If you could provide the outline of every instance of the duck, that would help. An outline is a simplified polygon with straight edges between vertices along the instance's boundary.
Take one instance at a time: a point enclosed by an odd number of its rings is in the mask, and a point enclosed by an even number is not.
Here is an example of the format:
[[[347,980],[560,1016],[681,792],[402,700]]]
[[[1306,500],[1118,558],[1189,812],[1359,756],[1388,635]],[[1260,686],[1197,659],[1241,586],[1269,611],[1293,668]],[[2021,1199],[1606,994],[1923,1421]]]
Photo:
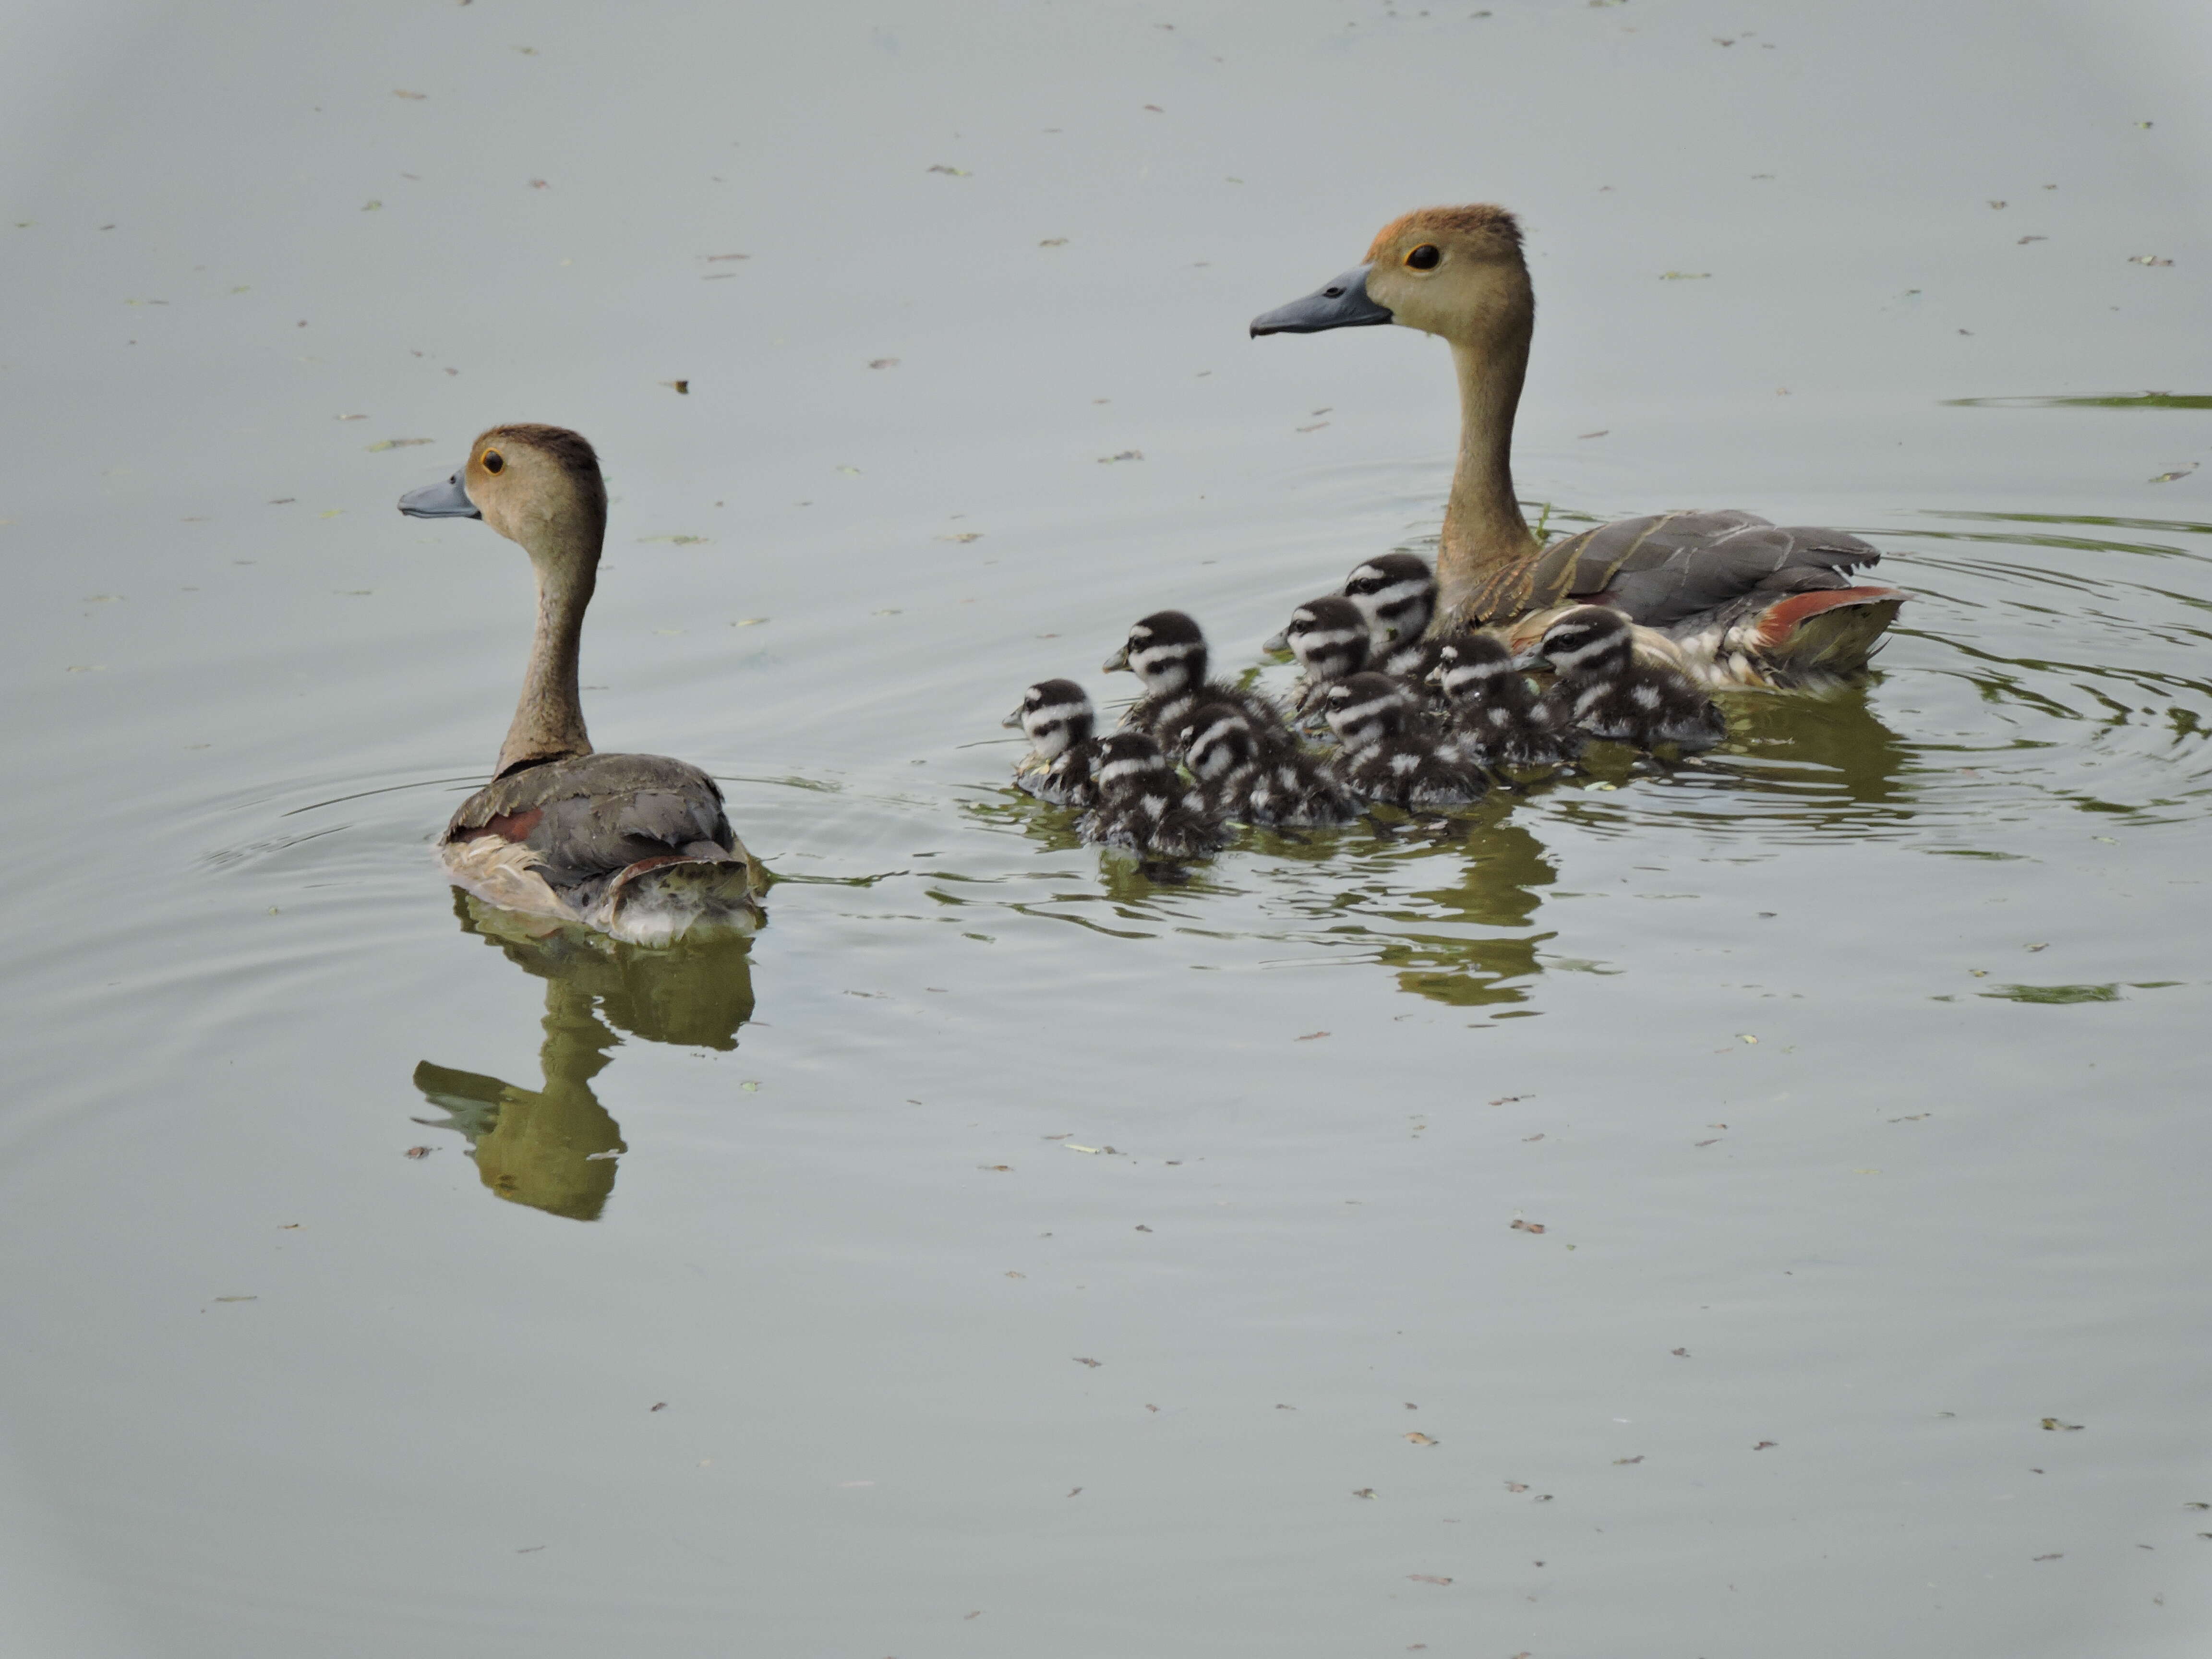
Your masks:
[[[1055,678],[1027,687],[1021,705],[1001,722],[1004,726],[1021,728],[1030,740],[1033,750],[1017,765],[1014,781],[1018,787],[1050,805],[1085,808],[1095,805],[1098,795],[1091,775],[1096,760],[1095,709],[1087,692],[1073,680]]]
[[[398,510],[415,519],[477,519],[529,555],[538,588],[537,625],[520,700],[489,782],[463,802],[439,838],[438,856],[450,882],[497,908],[582,927],[629,943],[662,946],[694,935],[750,935],[764,920],[765,873],[730,828],[719,786],[701,768],[660,755],[597,752],[587,734],[578,689],[580,639],[604,544],[607,498],[596,453],[581,434],[556,426],[527,423],[495,426],[477,437],[464,464],[445,480],[403,495]]]
[[[1300,717],[1320,714],[1322,700],[1329,685],[1367,667],[1370,652],[1370,626],[1365,615],[1350,598],[1331,595],[1298,605],[1279,636],[1300,665],[1303,678],[1292,706]]]
[[[1629,619],[1617,609],[1580,605],[1558,617],[1516,665],[1524,668],[1550,667],[1558,676],[1545,699],[1557,712],[1557,720],[1595,738],[1625,743],[1649,752],[1668,749],[1689,756],[1711,749],[1727,738],[1726,718],[1701,686],[1677,670],[1637,657]]]
[[[1462,757],[1450,737],[1431,735],[1415,717],[1415,704],[1400,684],[1370,670],[1331,685],[1326,696],[1328,721],[1342,746],[1331,764],[1336,779],[1348,790],[1371,802],[1415,809],[1462,806],[1482,799],[1487,787],[1481,775]]]
[[[1186,788],[1158,741],[1148,731],[1124,728],[1104,738],[1097,746],[1097,804],[1077,822],[1078,833],[1086,841],[1127,848],[1146,857],[1167,860],[1185,860],[1206,856],[1225,845],[1228,836],[1224,823],[1195,793]]]
[[[1412,553],[1395,552],[1361,562],[1347,576],[1341,592],[1359,610],[1370,629],[1371,665],[1376,671],[1419,686],[1435,665],[1426,639],[1437,611],[1438,581],[1425,560]]]
[[[1908,595],[1860,579],[1881,552],[1862,538],[1837,530],[1780,526],[1742,510],[1666,512],[1613,521],[1545,544],[1529,529],[1516,502],[1509,451],[1528,362],[1535,309],[1518,219],[1500,205],[1476,204],[1419,209],[1392,222],[1376,235],[1365,260],[1313,294],[1259,316],[1249,325],[1254,337],[1394,324],[1441,337],[1451,345],[1462,399],[1462,437],[1436,563],[1441,632],[1480,626],[1503,631],[1516,651],[1528,649],[1567,608],[1595,602],[1620,610],[1637,628],[1639,653],[1667,660],[1706,685],[1821,690],[1860,675]]]
[[[1219,817],[1266,828],[1329,827],[1351,822],[1361,813],[1361,801],[1335,780],[1326,760],[1294,742],[1264,744],[1237,705],[1214,699],[1200,704],[1187,714],[1176,736],[1206,810]]]
[[[1264,747],[1291,740],[1279,708],[1265,695],[1207,678],[1210,648],[1196,620],[1179,611],[1160,611],[1141,618],[1131,626],[1123,646],[1104,662],[1102,672],[1134,672],[1143,687],[1143,696],[1123,714],[1122,727],[1146,732],[1164,746],[1170,744],[1186,714],[1201,701],[1226,701],[1242,710]]]
[[[1578,757],[1584,742],[1560,702],[1539,695],[1523,673],[1512,651],[1496,635],[1474,633],[1437,642],[1437,665],[1430,676],[1445,700],[1462,757],[1486,769],[1512,770],[1565,764]]]

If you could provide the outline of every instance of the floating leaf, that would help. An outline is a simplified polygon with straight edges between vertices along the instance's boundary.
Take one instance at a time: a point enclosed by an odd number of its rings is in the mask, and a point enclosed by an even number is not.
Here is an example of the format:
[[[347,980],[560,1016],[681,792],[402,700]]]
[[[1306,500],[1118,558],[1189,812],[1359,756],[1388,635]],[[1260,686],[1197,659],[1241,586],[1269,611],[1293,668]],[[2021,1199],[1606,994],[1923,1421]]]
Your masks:
[[[2040,1427],[2045,1431],[2081,1431],[2086,1426],[2081,1424],[2067,1423],[2055,1417],[2045,1417],[2040,1420]]]
[[[2192,463],[2178,470],[2167,471],[2153,477],[2146,481],[2154,483],[2161,483],[2177,481],[2189,476],[2197,469],[2199,464]]]
[[[957,177],[968,177],[972,175],[969,171],[943,164],[933,164],[925,170],[929,173]]]
[[[1109,464],[1129,461],[1142,461],[1145,458],[1141,451],[1130,449],[1105,457],[1097,458],[1099,464]]]
[[[2152,267],[2171,266],[2173,263],[2172,258],[2148,254],[2130,256],[2128,262]]]
[[[1373,1499],[1376,1496],[1375,1489],[1368,1487],[1353,1490],[1351,1495],[1358,1498],[1367,1499]]]
[[[379,453],[399,448],[428,445],[436,441],[427,438],[404,438],[380,441],[366,447],[368,453]]]
[[[1088,1368],[1095,1369],[1103,1367],[1103,1363],[1093,1358],[1078,1356],[1073,1357],[1075,1362]]]
[[[1516,1217],[1510,1224],[1510,1229],[1521,1231],[1537,1235],[1544,1234],[1547,1231],[1547,1226],[1542,1224],[1534,1224]]]
[[[1440,1442],[1419,1431],[1412,1431],[1401,1437],[1412,1444],[1426,1447],[1438,1445]]]
[[[1449,1586],[1455,1581],[1449,1577],[1438,1576],[1425,1574],[1410,1574],[1407,1576],[1410,1581],[1424,1583],[1441,1586]]]
[[[416,1146],[406,1149],[403,1155],[410,1159],[419,1160],[430,1155],[435,1149],[428,1146]]]

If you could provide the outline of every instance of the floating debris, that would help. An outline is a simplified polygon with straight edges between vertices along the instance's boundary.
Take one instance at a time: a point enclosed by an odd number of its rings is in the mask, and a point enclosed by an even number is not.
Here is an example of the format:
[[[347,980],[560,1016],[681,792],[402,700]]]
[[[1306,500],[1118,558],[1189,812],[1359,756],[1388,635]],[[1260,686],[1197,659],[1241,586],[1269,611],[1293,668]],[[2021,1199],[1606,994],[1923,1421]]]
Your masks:
[[[1109,456],[1098,458],[1099,464],[1109,464],[1130,461],[1142,461],[1145,458],[1142,452],[1135,449],[1129,449]]]
[[[1536,1235],[1544,1234],[1547,1231],[1546,1224],[1532,1223],[1516,1217],[1510,1224],[1510,1230],[1522,1231]]]
[[[933,164],[925,170],[928,173],[957,177],[968,177],[972,175],[969,171],[943,164]]]

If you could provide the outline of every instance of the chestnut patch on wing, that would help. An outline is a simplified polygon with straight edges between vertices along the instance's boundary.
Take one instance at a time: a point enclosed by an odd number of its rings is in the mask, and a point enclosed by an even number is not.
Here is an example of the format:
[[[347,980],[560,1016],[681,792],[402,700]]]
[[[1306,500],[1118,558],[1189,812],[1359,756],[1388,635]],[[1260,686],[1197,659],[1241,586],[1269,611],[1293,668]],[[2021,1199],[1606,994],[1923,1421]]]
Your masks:
[[[511,842],[520,842],[525,840],[544,817],[543,807],[534,807],[523,811],[497,816],[488,820],[482,827],[481,833],[493,835]]]
[[[1761,617],[1758,635],[1763,644],[1779,645],[1804,622],[1831,609],[1876,602],[1898,597],[1898,590],[1879,586],[1815,591],[1795,595],[1770,607]]]

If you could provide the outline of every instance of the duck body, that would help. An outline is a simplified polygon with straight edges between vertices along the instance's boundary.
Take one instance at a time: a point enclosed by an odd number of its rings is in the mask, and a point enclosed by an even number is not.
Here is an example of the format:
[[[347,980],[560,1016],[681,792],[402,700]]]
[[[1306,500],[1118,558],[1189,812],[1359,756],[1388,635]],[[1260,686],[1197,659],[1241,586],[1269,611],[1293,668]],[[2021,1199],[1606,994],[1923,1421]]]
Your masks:
[[[1437,665],[1431,672],[1443,696],[1461,755],[1472,763],[1490,769],[1514,772],[1563,764],[1577,759],[1584,744],[1565,705],[1539,694],[1521,670],[1511,650],[1496,635],[1480,632],[1437,642]]]
[[[1672,750],[1686,755],[1704,752],[1726,739],[1725,716],[1701,687],[1677,670],[1637,658],[1630,623],[1622,613],[1605,607],[1584,606],[1569,610],[1553,622],[1527,659],[1529,665],[1549,665],[1559,675],[1545,698],[1559,721],[1594,738],[1624,743],[1647,751]]]
[[[1032,743],[1032,752],[1016,766],[1016,786],[1048,804],[1086,809],[1097,803],[1097,789],[1091,775],[1097,762],[1097,741],[1094,734],[1096,712],[1087,693],[1073,680],[1055,679],[1034,684],[1025,690],[1023,704],[1001,724],[1022,728]]]
[[[1100,742],[1097,772],[1097,803],[1078,821],[1078,832],[1087,841],[1125,848],[1152,859],[1182,860],[1206,856],[1225,846],[1229,836],[1221,819],[1208,811],[1203,799],[1185,787],[1156,739],[1148,732],[1124,729]]]
[[[694,932],[750,932],[759,922],[760,872],[727,823],[720,788],[704,771],[681,761],[651,754],[595,753],[529,767],[502,776],[470,797],[453,817],[439,844],[440,861],[453,884],[502,908],[574,922],[629,943],[663,945]]]
[[[1218,700],[1200,706],[1188,716],[1178,736],[1205,809],[1217,817],[1267,828],[1324,828],[1350,822],[1359,815],[1362,803],[1335,779],[1326,760],[1294,742],[1262,744],[1237,707]]]
[[[1122,647],[1103,664],[1104,672],[1134,672],[1143,687],[1143,696],[1124,714],[1121,726],[1148,732],[1166,750],[1170,748],[1191,711],[1203,702],[1224,702],[1240,709],[1263,747],[1291,740],[1279,707],[1262,693],[1208,678],[1209,649],[1200,628],[1186,612],[1167,611],[1152,613],[1133,624]]]
[[[1638,650],[1707,684],[1819,689],[1858,675],[1907,595],[1861,579],[1881,556],[1870,544],[1839,531],[1781,526],[1743,511],[1667,513],[1620,520],[1542,545],[1519,511],[1510,470],[1510,441],[1534,331],[1534,302],[1516,219],[1494,204],[1421,209],[1383,227],[1361,264],[1313,295],[1254,319],[1255,336],[1395,323],[1441,337],[1451,345],[1462,398],[1461,443],[1437,553],[1438,631],[1477,627],[1496,629],[1525,650],[1563,610],[1587,602],[1617,608],[1638,629]]]
[[[1473,804],[1486,793],[1486,780],[1461,755],[1450,738],[1424,731],[1410,699],[1401,687],[1378,673],[1358,674],[1331,688],[1328,696],[1329,722],[1342,746],[1331,763],[1334,777],[1345,789],[1370,802],[1414,809],[1449,808]]]
[[[519,424],[495,428],[478,436],[465,463],[446,481],[404,495],[399,508],[413,518],[478,518],[530,554],[538,590],[538,623],[521,696],[490,783],[462,805],[439,840],[439,859],[451,881],[495,907],[589,927],[627,942],[660,946],[696,933],[750,933],[762,922],[765,875],[729,827],[719,787],[701,769],[662,756],[596,753],[585,727],[577,682],[581,623],[593,590],[605,526],[605,494],[594,451],[578,433],[550,426]]]

